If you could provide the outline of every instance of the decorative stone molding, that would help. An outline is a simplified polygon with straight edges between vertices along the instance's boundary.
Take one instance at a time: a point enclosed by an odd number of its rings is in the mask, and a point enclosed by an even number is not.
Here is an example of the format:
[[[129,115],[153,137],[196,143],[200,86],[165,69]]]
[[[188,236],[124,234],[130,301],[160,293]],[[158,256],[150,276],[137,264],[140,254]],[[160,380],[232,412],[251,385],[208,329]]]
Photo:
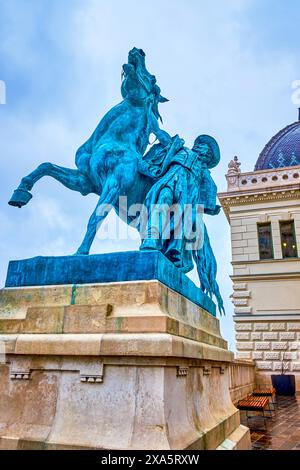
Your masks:
[[[278,352],[266,352],[264,357],[266,361],[267,360],[280,360],[280,353]]]
[[[84,383],[102,383],[104,375],[104,364],[101,362],[92,363],[87,369],[86,365],[79,365],[80,369],[78,367],[77,371],[71,363],[70,366],[66,365],[62,368],[59,367],[57,368],[60,372],[67,371],[79,372],[80,376],[80,381]],[[10,368],[10,380],[27,380],[31,379],[31,375],[34,370],[47,370],[47,368],[36,368],[33,363],[32,365],[30,360],[16,358],[12,362]]]
[[[104,364],[101,362],[85,370],[80,369],[80,381],[86,383],[101,383],[103,382],[104,370]]]
[[[251,292],[246,290],[241,291],[241,290],[238,291],[233,293],[233,297],[236,298],[247,298],[251,297]]]
[[[211,367],[209,366],[204,365],[206,366],[202,366],[203,370],[203,375],[207,376],[211,375]]]
[[[247,283],[234,283],[233,286],[234,291],[231,297],[232,297],[232,302],[236,308],[235,309],[235,313],[251,313],[251,307],[248,306],[248,302],[251,296],[251,292],[247,289]]]
[[[261,190],[271,187],[293,185],[300,182],[300,166],[294,166],[296,167],[291,167],[272,169],[241,173],[242,172],[235,172],[233,177],[231,173],[227,173],[226,177],[228,184],[228,192],[240,190],[244,191],[247,190],[252,190],[258,188]]]
[[[236,355],[236,359],[247,360],[251,360],[251,353],[250,351],[244,352],[244,351],[242,352],[237,352]]]
[[[272,349],[275,350],[286,350],[287,348],[287,342],[273,342],[272,345]]]
[[[212,365],[211,368],[219,369],[220,374],[225,374],[227,366],[223,364],[221,365]],[[206,375],[208,375],[207,373]]]
[[[224,210],[226,216],[229,218],[229,211],[231,206],[238,206],[256,204],[254,203],[270,202],[288,200],[299,200],[300,196],[299,184],[291,189],[282,191],[282,188],[279,188],[274,191],[269,191],[261,192],[257,194],[236,194],[228,195],[228,193],[219,193],[218,196]]]
[[[236,156],[229,162],[228,166],[228,170],[227,175],[230,176],[240,174],[241,172],[240,168],[241,164],[238,160],[238,157]]]
[[[247,307],[238,307],[234,308],[234,313],[237,314],[248,314],[252,313],[252,307],[245,306]]]
[[[262,170],[258,171],[241,173],[236,172],[232,175],[231,173],[226,175],[228,186],[227,192],[223,192],[218,194],[219,199],[226,215],[229,220],[230,206],[237,206],[250,205],[258,203],[266,203],[279,201],[300,199],[300,165],[297,166],[282,168]]]
[[[234,299],[233,297],[232,303],[233,301],[234,306],[247,306],[248,304],[248,299]]]
[[[13,380],[30,380],[31,376],[30,375],[30,370],[12,370],[10,374],[10,379]]]
[[[188,367],[178,366],[177,367],[177,377],[184,377],[188,375]]]
[[[269,340],[277,341],[278,339],[278,333],[276,332],[265,332],[267,333],[263,333],[263,339],[264,341]]]
[[[261,223],[265,223],[269,221],[269,216],[266,214],[262,214],[258,215],[258,221]]]
[[[235,327],[236,331],[252,331],[253,327],[252,323],[245,323],[239,322],[241,323],[236,323]]]
[[[257,368],[263,370],[270,370],[274,369],[272,367],[272,362],[270,361],[257,361],[256,364]]]
[[[280,340],[294,340],[295,338],[295,333],[293,332],[281,332],[279,336],[280,336]]]
[[[228,167],[228,171],[226,176],[228,185],[228,187],[234,187],[237,185],[238,181],[238,176],[241,172],[240,167],[241,163],[239,162],[238,161],[238,157],[236,156],[235,155],[234,159],[229,162]]]
[[[243,291],[247,290],[247,283],[234,283],[233,286],[234,291],[238,291],[243,290]]]
[[[255,345],[255,349],[258,350],[269,350],[271,349],[271,345],[270,342],[260,341],[261,342],[256,342]]]
[[[263,358],[263,352],[261,351],[256,351],[252,352],[252,359],[255,360],[262,360]]]
[[[250,333],[248,332],[237,332],[236,335],[236,339],[237,341],[244,340],[248,341],[250,338]]]
[[[287,326],[287,330],[290,331],[300,331],[300,322],[296,322],[298,323],[288,323]]]
[[[282,364],[282,360],[285,364],[286,369],[290,371],[297,371],[297,365],[300,359],[300,344],[297,338],[298,332],[300,329],[300,321],[293,321],[289,322],[275,321],[274,317],[266,321],[258,321],[253,318],[251,324],[243,322],[237,322],[235,326],[236,330],[237,348],[237,357],[247,358],[256,361],[257,370],[262,374],[265,370],[267,376],[271,371],[276,371],[281,370]],[[253,332],[249,332],[251,325]]]
[[[262,333],[258,332],[253,332],[255,333],[251,333],[251,340],[255,341],[263,339],[262,338]]]
[[[265,322],[261,323],[259,322],[255,322],[254,327],[254,331],[269,331],[269,323]]]
[[[278,322],[280,323],[271,323],[270,328],[271,331],[278,331],[285,330],[286,328],[286,323]]]
[[[102,383],[103,381],[103,376],[97,376],[82,375],[80,376],[80,380],[81,382],[94,383]]]
[[[13,380],[30,380],[31,378],[31,372],[30,361],[27,360],[23,358],[22,358],[18,360],[13,359],[10,364],[10,379]]]
[[[298,356],[300,359],[300,356],[298,352],[294,351],[288,351],[290,352],[286,352],[282,353],[282,358],[284,361],[289,360],[294,361],[298,359]],[[279,352],[278,354],[280,354]]]
[[[289,345],[289,349],[292,351],[300,351],[300,342],[292,341],[294,342],[290,342]]]
[[[253,350],[254,344],[253,342],[245,341],[241,342],[237,342],[237,349],[240,350]]]

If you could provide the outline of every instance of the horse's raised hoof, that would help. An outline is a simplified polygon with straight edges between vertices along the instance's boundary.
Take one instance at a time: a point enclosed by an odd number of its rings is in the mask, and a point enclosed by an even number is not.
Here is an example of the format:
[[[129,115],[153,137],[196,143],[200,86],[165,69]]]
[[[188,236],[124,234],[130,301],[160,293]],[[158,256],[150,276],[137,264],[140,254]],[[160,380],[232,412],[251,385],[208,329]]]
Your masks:
[[[13,194],[9,202],[8,203],[9,205],[20,208],[25,205],[31,200],[32,196],[32,195],[28,190],[24,189],[16,189]]]

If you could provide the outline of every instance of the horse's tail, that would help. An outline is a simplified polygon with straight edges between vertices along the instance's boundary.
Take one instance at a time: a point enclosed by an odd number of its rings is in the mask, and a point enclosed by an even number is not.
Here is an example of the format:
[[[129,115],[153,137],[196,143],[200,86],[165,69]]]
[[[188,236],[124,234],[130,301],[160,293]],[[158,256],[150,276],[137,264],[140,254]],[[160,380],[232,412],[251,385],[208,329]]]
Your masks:
[[[212,299],[213,294],[216,298],[217,302],[219,311],[221,315],[225,312],[222,296],[221,297],[219,286],[216,279],[217,269],[217,263],[212,249],[207,231],[205,224],[203,224],[204,228],[204,233],[203,244],[201,249],[193,251],[193,257],[196,263],[198,273],[201,285],[201,288],[203,292],[208,294]]]

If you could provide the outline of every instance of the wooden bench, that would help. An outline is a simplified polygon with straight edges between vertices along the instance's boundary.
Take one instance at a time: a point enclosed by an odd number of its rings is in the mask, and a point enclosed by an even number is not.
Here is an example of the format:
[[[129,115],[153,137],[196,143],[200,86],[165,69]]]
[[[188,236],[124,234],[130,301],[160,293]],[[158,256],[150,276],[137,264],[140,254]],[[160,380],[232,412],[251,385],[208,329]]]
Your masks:
[[[252,396],[255,396],[260,397],[258,396],[265,397],[269,397],[270,401],[270,405],[271,403],[273,406],[273,410],[276,411],[277,403],[276,396],[276,392],[275,388],[266,386],[266,387],[259,388],[255,389],[252,393]]]
[[[252,417],[248,415],[248,411],[259,412],[261,412],[264,420],[265,428],[267,431],[267,424],[265,412],[269,411],[271,412],[269,400],[268,396],[255,396],[251,395],[239,401],[237,405],[237,408],[242,411],[246,411],[247,422],[248,424],[248,419]]]

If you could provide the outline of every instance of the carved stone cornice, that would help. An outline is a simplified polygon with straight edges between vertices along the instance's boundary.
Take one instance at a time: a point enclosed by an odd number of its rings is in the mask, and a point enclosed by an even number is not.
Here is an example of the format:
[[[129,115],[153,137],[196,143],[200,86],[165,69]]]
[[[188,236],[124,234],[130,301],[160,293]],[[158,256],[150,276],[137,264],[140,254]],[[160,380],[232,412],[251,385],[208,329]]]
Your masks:
[[[300,166],[298,166],[262,170],[251,172],[237,173],[239,172],[234,173],[228,172],[226,176],[227,182],[228,183],[227,192],[234,192],[255,191],[263,189],[280,188],[283,186],[300,185]]]
[[[264,189],[262,188],[258,191],[253,192],[247,191],[228,192],[220,193],[218,195],[219,200],[228,219],[229,216],[229,210],[231,206],[238,206],[261,203],[264,202],[270,202],[288,200],[300,200],[300,184],[295,184],[297,185],[284,186],[273,188],[268,188]]]
[[[242,274],[238,274],[230,275],[231,280],[235,282],[240,281],[248,281],[248,282],[252,281],[265,280],[263,281],[270,280],[275,280],[295,279],[300,280],[300,272],[286,273],[284,272],[280,273],[276,273],[271,272],[267,273],[262,273]],[[258,260],[257,263],[259,262]]]

